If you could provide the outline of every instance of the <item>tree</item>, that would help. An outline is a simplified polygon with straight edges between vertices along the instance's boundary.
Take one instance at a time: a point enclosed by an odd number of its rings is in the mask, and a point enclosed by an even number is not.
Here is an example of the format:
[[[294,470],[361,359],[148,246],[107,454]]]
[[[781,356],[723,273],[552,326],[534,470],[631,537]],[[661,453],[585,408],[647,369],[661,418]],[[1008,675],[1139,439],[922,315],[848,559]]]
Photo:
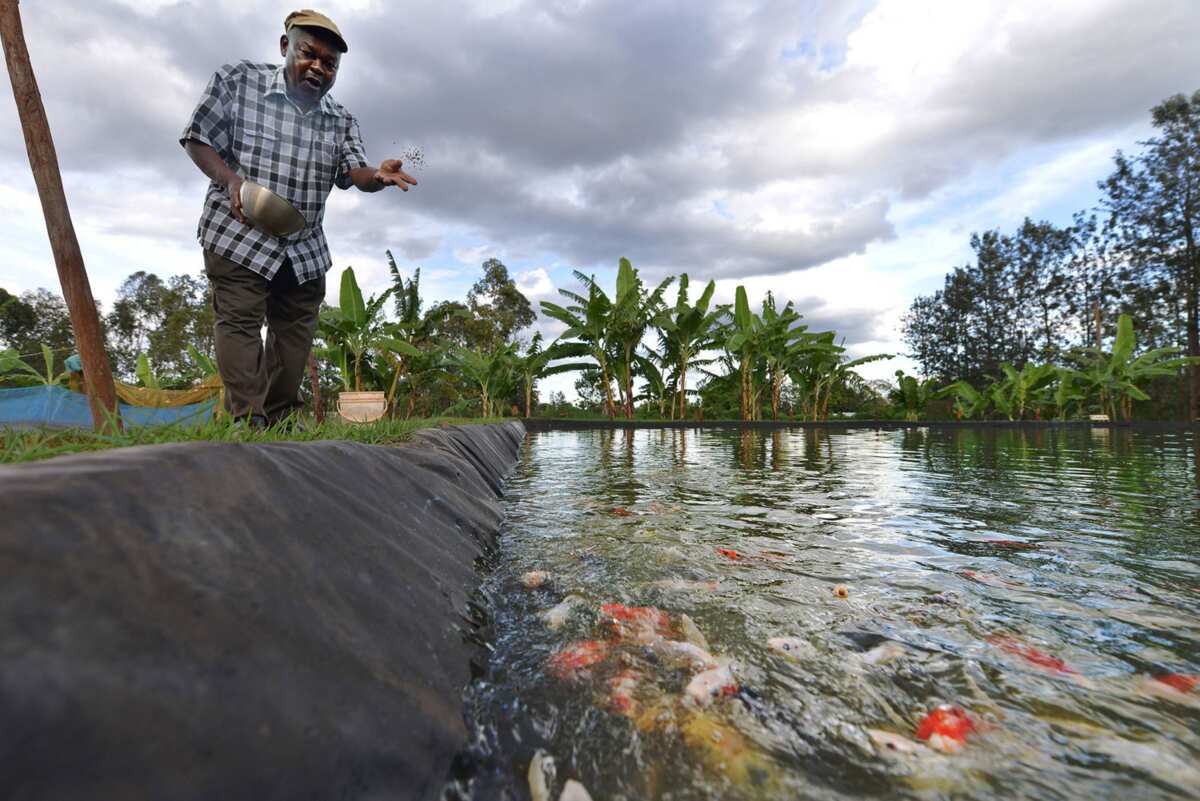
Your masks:
[[[671,412],[673,418],[677,408],[679,419],[685,419],[687,411],[687,379],[690,369],[710,362],[699,357],[703,351],[718,347],[720,343],[720,322],[729,309],[721,305],[710,310],[711,299],[715,291],[715,281],[709,281],[695,305],[690,304],[688,297],[689,278],[686,273],[680,276],[678,293],[675,305],[660,312],[654,322],[659,334],[659,348],[665,364],[670,364],[674,385]]]
[[[617,354],[616,369],[620,382],[620,392],[626,418],[633,418],[633,378],[637,361],[637,352],[652,322],[662,310],[664,293],[675,277],[667,277],[652,291],[647,291],[637,271],[628,259],[622,257],[619,261],[615,300],[605,339],[609,350]]]
[[[44,375],[49,367],[44,360],[42,345],[48,346],[58,359],[64,359],[74,351],[75,346],[69,313],[65,303],[61,296],[45,289],[23,292],[18,298],[5,291],[0,296],[0,337],[5,345],[13,350],[40,374]]]
[[[1185,349],[1188,356],[1200,356],[1200,244],[1197,240],[1200,226],[1200,90],[1189,97],[1180,94],[1167,99],[1152,109],[1152,121],[1159,134],[1141,143],[1143,151],[1133,157],[1117,152],[1114,173],[1100,185],[1104,193],[1101,205],[1106,212],[1124,258],[1139,273],[1161,276],[1169,285],[1171,293],[1183,300],[1185,323]],[[1193,420],[1200,416],[1200,370],[1193,363],[1189,368],[1188,417]]]
[[[560,294],[572,301],[573,305],[565,307],[546,301],[541,302],[542,311],[548,316],[566,325],[567,329],[559,336],[559,341],[575,340],[586,347],[588,355],[595,360],[599,370],[606,412],[610,419],[615,416],[615,406],[612,393],[610,365],[612,361],[609,351],[609,334],[613,313],[613,302],[599,286],[593,277],[574,270],[574,277],[584,285],[588,294],[584,296],[569,290],[559,289]]]
[[[755,371],[763,346],[763,321],[750,310],[747,294],[744,286],[739,285],[736,289],[733,315],[726,329],[727,336],[724,347],[737,367],[739,378],[739,407],[743,420],[750,421],[759,419],[758,403],[761,391]]]
[[[153,273],[138,271],[128,276],[118,289],[117,299],[106,318],[107,338],[117,374],[128,380],[137,376],[139,359],[144,355],[154,375],[159,376],[165,386],[189,385],[202,376],[202,369],[188,353],[189,344],[206,356],[214,351],[211,291],[206,281],[187,275],[172,276],[165,281]]]
[[[1172,375],[1182,368],[1200,363],[1200,358],[1194,357],[1171,358],[1181,349],[1174,347],[1155,348],[1136,356],[1136,336],[1130,315],[1121,315],[1118,321],[1117,332],[1112,351],[1106,352],[1099,349],[1087,349],[1075,357],[1081,368],[1075,373],[1086,389],[1087,397],[1097,396],[1101,407],[1114,421],[1128,421],[1132,419],[1132,401],[1150,399],[1140,386],[1156,376]]]
[[[482,263],[483,276],[470,288],[467,297],[467,305],[474,318],[466,327],[471,346],[491,350],[507,344],[521,331],[533,324],[536,318],[533,308],[523,294],[518,290],[505,265],[497,259],[491,258]]]
[[[590,363],[570,363],[550,364],[557,359],[578,356],[587,356],[588,349],[580,343],[556,343],[545,349],[541,347],[542,335],[539,331],[534,336],[526,352],[513,358],[514,370],[520,378],[523,387],[525,412],[526,418],[533,417],[533,399],[536,382],[542,378],[561,373],[587,369],[591,367]]]

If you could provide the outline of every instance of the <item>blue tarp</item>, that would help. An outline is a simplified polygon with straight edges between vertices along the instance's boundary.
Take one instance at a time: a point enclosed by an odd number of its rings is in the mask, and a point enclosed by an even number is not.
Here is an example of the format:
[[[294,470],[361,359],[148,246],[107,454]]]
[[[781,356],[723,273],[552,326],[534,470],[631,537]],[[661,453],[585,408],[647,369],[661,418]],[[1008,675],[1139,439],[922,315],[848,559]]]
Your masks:
[[[43,427],[92,429],[93,421],[87,397],[61,386],[0,389],[0,427],[21,428]],[[120,404],[120,413],[125,426],[200,425],[211,419],[216,401],[211,401],[175,407],[151,408]]]

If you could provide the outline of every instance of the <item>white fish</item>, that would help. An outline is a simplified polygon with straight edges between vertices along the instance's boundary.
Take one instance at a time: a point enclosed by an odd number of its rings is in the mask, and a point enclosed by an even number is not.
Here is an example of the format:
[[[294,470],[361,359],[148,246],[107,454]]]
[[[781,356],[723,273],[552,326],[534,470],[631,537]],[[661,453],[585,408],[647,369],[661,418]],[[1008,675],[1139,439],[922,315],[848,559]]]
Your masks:
[[[714,695],[721,694],[729,694],[736,691],[737,686],[729,664],[721,664],[714,668],[709,669],[695,675],[685,688],[686,696],[701,706],[706,706]]]
[[[797,660],[814,657],[816,653],[815,648],[807,641],[797,637],[780,636],[771,638],[767,640],[768,647],[790,659]]]
[[[894,733],[876,729],[867,729],[866,732],[878,751],[884,755],[918,755],[931,753],[927,747],[918,742]]]
[[[567,781],[558,801],[592,801],[592,798],[584,786],[572,779]]]
[[[539,748],[531,760],[527,775],[532,801],[551,801],[550,786],[556,777],[556,770],[554,759]]]
[[[679,629],[686,641],[705,651],[709,651],[710,647],[705,637],[693,620],[687,614],[680,614],[678,619]]]
[[[549,581],[550,575],[547,571],[534,570],[525,573],[520,577],[520,581],[523,586],[528,589],[533,589],[541,587]]]
[[[568,595],[557,605],[542,613],[542,617],[548,627],[555,630],[559,629],[566,623],[575,607],[586,602],[582,597],[574,595]]]
[[[861,655],[860,659],[863,663],[871,665],[880,665],[893,660],[903,657],[906,653],[906,649],[900,644],[888,641],[881,644],[873,648]]]
[[[710,670],[719,666],[718,661],[708,652],[692,643],[672,640],[658,639],[650,644],[650,648],[661,658],[672,663],[681,663],[687,666],[692,672]]]

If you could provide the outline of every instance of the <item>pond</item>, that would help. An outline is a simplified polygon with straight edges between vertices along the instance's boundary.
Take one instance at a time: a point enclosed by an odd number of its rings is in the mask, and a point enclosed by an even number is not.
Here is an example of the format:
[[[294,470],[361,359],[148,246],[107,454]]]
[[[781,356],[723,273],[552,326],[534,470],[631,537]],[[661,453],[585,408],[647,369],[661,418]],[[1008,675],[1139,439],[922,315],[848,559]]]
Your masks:
[[[467,717],[473,736],[448,795],[459,798],[530,799],[530,763],[556,799],[566,779],[577,780],[600,799],[986,798],[1057,799],[1200,797],[1200,442],[1194,433],[1092,429],[797,429],[775,431],[659,430],[531,433],[508,488],[506,524],[480,603],[491,620],[489,661],[467,693]]]

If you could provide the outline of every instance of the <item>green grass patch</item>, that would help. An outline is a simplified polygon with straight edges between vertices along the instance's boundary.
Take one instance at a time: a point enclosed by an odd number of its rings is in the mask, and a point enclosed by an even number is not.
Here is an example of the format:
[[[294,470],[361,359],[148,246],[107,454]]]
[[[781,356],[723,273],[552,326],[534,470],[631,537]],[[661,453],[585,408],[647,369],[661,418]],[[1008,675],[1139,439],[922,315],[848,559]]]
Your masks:
[[[289,431],[280,426],[257,431],[226,419],[213,421],[200,426],[168,426],[131,428],[116,434],[109,434],[80,429],[37,429],[17,430],[0,428],[0,464],[34,461],[66,454],[96,451],[123,447],[197,441],[253,443],[282,442],[308,442],[320,440],[344,440],[376,445],[398,445],[408,441],[415,430],[445,425],[495,423],[502,419],[421,418],[406,420],[386,420],[365,424],[351,424],[338,419],[328,420],[321,426],[310,420],[304,420],[303,429]]]

